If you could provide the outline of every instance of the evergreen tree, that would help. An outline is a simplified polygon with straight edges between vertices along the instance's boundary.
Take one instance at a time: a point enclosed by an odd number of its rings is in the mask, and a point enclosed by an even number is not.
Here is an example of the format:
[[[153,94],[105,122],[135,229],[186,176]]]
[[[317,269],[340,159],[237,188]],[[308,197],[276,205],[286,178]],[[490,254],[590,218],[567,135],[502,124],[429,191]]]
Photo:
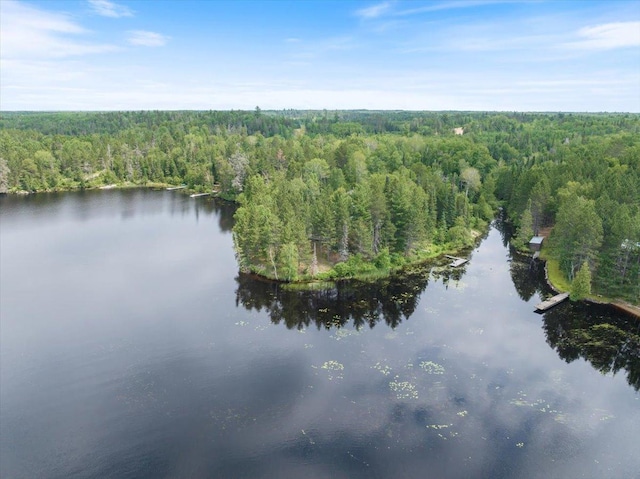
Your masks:
[[[296,245],[293,243],[288,243],[283,245],[279,253],[280,271],[283,279],[290,281],[296,280],[298,275],[298,251]]]
[[[4,158],[0,157],[0,194],[8,192],[9,187],[9,178],[10,170]]]
[[[467,243],[478,218],[490,221],[497,206],[503,206],[511,217],[521,219],[517,241],[523,246],[542,224],[555,224],[550,241],[565,275],[571,280],[586,259],[593,269],[593,290],[638,302],[640,288],[640,115],[590,115],[453,113],[405,112],[366,113],[341,111],[335,122],[314,112],[198,112],[6,113],[0,119],[0,191],[88,188],[127,181],[141,185],[149,181],[186,185],[197,191],[217,190],[224,198],[239,201],[234,239],[241,269],[287,278],[294,274],[292,244],[298,252],[298,268],[310,267],[315,244],[317,260],[335,262],[339,256],[373,263],[386,248],[394,264],[429,241]],[[470,126],[463,137],[433,134],[462,124]]]
[[[533,219],[531,211],[531,208],[526,208],[523,213],[520,220],[520,226],[518,230],[516,237],[512,241],[514,247],[518,249],[525,250],[534,233],[533,228]]]
[[[575,191],[568,191],[562,202],[557,215],[556,224],[553,231],[552,242],[558,253],[561,267],[571,281],[574,277],[577,269],[585,261],[594,261],[603,239],[602,221],[596,211],[594,202],[577,195]]]
[[[570,295],[570,299],[573,301],[579,301],[591,294],[591,273],[588,262],[584,261],[582,265],[571,284]]]

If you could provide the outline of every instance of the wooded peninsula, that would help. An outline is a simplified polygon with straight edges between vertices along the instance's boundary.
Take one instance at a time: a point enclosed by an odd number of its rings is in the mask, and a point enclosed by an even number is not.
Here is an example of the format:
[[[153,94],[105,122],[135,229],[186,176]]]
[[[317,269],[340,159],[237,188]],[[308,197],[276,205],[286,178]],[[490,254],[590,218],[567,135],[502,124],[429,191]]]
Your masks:
[[[532,235],[545,235],[542,254],[547,261],[550,280],[559,288],[571,292],[574,299],[589,297],[618,298],[640,305],[640,114],[514,113],[369,111],[261,111],[258,107],[253,111],[179,111],[43,113],[3,112],[0,117],[0,193],[56,191],[105,187],[185,185],[192,192],[211,192],[238,204],[233,235],[240,270],[287,282],[350,278],[381,278],[412,263],[471,247],[501,207],[517,229],[512,245],[525,252]]]

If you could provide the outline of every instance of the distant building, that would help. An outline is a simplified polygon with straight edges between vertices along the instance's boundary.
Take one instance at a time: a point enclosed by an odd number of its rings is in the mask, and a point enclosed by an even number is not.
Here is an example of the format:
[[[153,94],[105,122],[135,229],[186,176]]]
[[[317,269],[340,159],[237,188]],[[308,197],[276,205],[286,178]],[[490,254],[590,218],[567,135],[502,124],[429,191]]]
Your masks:
[[[454,128],[454,130],[453,130],[455,135],[463,135],[464,133],[464,128],[460,127],[456,127],[458,128]]]
[[[544,236],[536,236],[532,237],[529,243],[529,246],[532,251],[540,251],[544,240]]]
[[[628,239],[625,239],[622,243],[620,247],[624,250],[631,250],[640,249],[640,242],[638,242],[634,243],[634,242]]]

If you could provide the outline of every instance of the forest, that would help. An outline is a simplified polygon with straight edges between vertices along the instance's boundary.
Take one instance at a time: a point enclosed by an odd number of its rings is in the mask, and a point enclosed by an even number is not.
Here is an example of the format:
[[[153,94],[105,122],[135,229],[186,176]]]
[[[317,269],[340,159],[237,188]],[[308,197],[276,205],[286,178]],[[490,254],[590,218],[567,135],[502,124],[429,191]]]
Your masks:
[[[456,252],[472,246],[501,207],[517,230],[512,246],[525,252],[533,234],[549,235],[542,250],[554,280],[571,290],[575,299],[595,294],[640,303],[640,114],[620,114],[361,111],[263,111],[256,107],[255,111],[178,111],[45,113],[3,112],[0,117],[0,192],[19,193],[134,185],[186,185],[193,192],[213,192],[238,204],[233,234],[240,270],[284,281],[329,280],[348,277],[375,278],[445,252]]]

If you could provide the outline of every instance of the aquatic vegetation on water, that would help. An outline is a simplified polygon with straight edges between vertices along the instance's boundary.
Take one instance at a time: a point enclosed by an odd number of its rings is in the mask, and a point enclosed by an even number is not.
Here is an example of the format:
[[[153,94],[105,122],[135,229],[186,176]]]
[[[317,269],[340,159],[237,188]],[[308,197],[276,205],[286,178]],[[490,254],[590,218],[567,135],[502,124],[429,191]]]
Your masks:
[[[390,374],[392,370],[388,365],[383,365],[379,362],[377,362],[372,368],[377,370],[381,373],[386,376]]]
[[[551,414],[556,422],[563,424],[568,424],[570,420],[569,416],[564,412],[554,409],[545,399],[539,399],[530,401],[525,393],[519,390],[518,398],[511,400],[509,404],[520,407],[528,407],[539,412]]]
[[[443,440],[447,440],[450,438],[454,438],[459,436],[459,432],[452,430],[453,424],[431,424],[426,426],[426,428],[438,431],[437,436]]]
[[[329,380],[338,379],[343,379],[342,373],[344,370],[344,365],[334,360],[330,360],[323,363],[322,367],[320,368],[329,371],[328,378]]]
[[[425,426],[427,427],[427,428],[439,430],[441,429],[445,429],[450,427],[454,425],[452,424],[433,424]]]
[[[529,401],[526,394],[521,391],[520,390],[518,399],[512,399],[509,403],[516,406],[525,407],[530,407],[539,411],[547,413],[557,414],[560,412],[552,408],[549,403],[543,399],[538,399],[534,401]]]
[[[440,375],[444,374],[445,370],[443,366],[438,364],[431,361],[422,361],[419,366],[422,369],[429,374]]]
[[[398,381],[399,377],[397,375],[396,378],[388,384],[391,390],[391,391],[395,392],[397,399],[418,399],[418,392],[415,385],[407,381]]]
[[[340,328],[339,328],[330,337],[338,341],[344,339],[345,339],[351,336],[358,335],[359,333],[358,331]]]
[[[344,365],[336,361],[331,360],[324,363],[323,362],[322,369],[324,369],[338,371],[344,370]]]

